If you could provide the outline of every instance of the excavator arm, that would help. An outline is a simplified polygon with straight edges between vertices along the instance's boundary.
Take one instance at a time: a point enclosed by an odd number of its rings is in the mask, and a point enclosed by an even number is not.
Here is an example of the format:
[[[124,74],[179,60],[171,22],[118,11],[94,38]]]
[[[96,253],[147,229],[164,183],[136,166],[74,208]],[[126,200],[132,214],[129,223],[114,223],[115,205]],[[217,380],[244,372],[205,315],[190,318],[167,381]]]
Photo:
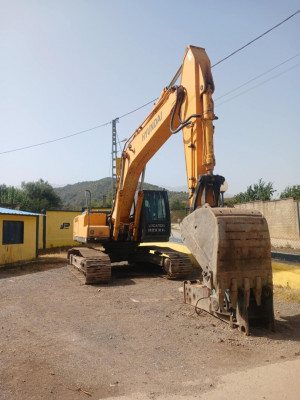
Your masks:
[[[137,241],[143,194],[141,190],[138,196],[134,222],[130,221],[130,212],[140,177],[147,163],[173,134],[183,130],[183,139],[190,204],[192,211],[206,202],[212,206],[218,206],[220,185],[224,182],[224,178],[212,175],[215,164],[213,141],[214,128],[213,123],[215,117],[212,96],[214,88],[209,59],[204,49],[192,46],[187,46],[181,70],[181,86],[170,86],[164,89],[150,114],[125,144],[122,156],[121,172],[117,184],[116,198],[111,219],[113,226],[113,239],[118,241],[120,230],[133,230],[133,239]]]

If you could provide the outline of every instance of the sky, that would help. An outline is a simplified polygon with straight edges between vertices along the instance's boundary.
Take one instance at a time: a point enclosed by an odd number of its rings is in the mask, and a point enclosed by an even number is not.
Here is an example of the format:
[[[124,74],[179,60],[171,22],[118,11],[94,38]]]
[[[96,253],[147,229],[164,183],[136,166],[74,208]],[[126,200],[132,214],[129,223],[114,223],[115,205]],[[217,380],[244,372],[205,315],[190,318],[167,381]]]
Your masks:
[[[111,175],[111,145],[112,135],[111,120],[133,110],[158,97],[164,87],[169,84],[182,62],[186,46],[193,45],[205,48],[212,65],[297,11],[300,3],[295,0],[217,0],[210,2],[199,0],[110,0],[0,0],[0,118],[1,152],[9,152],[0,155],[0,184],[19,186],[22,181],[28,182],[43,179],[56,186],[97,180]],[[215,173],[225,176],[229,186],[228,193],[237,194],[261,179],[265,182],[272,182],[278,196],[286,186],[300,184],[300,67],[300,12],[295,17],[212,69],[215,85],[215,113],[219,118],[215,123],[214,139],[216,162]],[[182,137],[179,133],[171,138],[147,165],[145,182],[168,187],[187,187]],[[153,108],[151,104],[119,120],[117,130],[120,141],[130,136]],[[105,124],[106,126],[51,143],[13,152],[8,151],[49,141]],[[279,67],[226,96],[218,98],[284,62]]]

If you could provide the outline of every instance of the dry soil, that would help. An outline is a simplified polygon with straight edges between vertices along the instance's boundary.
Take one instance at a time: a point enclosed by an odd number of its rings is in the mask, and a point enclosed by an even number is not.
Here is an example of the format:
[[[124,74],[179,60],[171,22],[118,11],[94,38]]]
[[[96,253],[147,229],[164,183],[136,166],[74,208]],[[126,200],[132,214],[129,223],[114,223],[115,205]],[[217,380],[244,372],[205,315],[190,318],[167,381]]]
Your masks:
[[[224,323],[205,313],[197,315],[193,308],[183,303],[182,282],[164,279],[160,270],[154,270],[147,267],[114,267],[111,284],[90,286],[83,285],[63,263],[39,264],[0,272],[0,341],[0,400],[35,399],[103,399],[107,398],[134,399],[220,399],[226,397],[252,399],[300,398],[300,384],[296,376],[300,374],[300,304],[275,301],[276,333],[256,328],[248,338]],[[282,397],[280,389],[287,397]]]

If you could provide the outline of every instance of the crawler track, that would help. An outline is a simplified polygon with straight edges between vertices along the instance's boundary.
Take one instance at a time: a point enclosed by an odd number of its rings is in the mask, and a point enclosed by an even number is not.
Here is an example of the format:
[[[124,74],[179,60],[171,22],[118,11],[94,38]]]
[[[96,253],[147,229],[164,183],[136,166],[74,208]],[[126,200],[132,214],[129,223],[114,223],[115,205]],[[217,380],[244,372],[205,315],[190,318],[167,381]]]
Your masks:
[[[82,277],[85,284],[108,283],[111,278],[111,262],[109,256],[101,251],[89,248],[81,247],[76,247],[78,248],[73,248],[68,251],[68,262],[80,272]]]
[[[158,253],[162,253],[167,255],[168,257],[164,262],[164,268],[168,275],[168,278],[179,279],[184,279],[188,276],[193,272],[193,265],[190,258],[187,254],[168,248],[162,248],[158,247],[156,251]]]
[[[75,276],[81,280],[85,284],[109,283],[111,276],[111,260],[109,255],[99,250],[83,247],[69,249],[68,256],[68,262],[73,268]],[[169,279],[188,279],[193,270],[193,266],[190,258],[187,254],[179,252],[168,247],[150,246],[142,246],[137,249],[136,253],[129,257],[129,262],[138,263],[146,262],[158,265],[162,267],[166,273]]]
[[[133,258],[134,262],[149,262],[158,265],[162,266],[166,273],[169,279],[186,279],[193,271],[193,265],[190,258],[187,254],[174,250],[168,247],[151,246],[140,246],[136,254]]]

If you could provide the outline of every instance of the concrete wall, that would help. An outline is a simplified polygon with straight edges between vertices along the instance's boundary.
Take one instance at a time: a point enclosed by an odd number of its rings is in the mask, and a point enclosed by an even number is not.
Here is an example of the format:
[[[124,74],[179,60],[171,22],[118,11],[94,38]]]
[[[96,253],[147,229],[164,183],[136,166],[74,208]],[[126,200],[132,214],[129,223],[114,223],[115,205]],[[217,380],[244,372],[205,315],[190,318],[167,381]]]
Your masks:
[[[268,223],[272,245],[276,247],[292,247],[300,250],[300,239],[298,207],[297,204],[299,202],[290,198],[288,199],[284,199],[265,202],[259,201],[235,205],[235,208],[246,209],[254,209],[260,211],[265,217]]]
[[[0,216],[0,265],[8,264],[20,261],[31,260],[36,258],[36,244],[37,236],[36,238],[37,216],[10,215],[2,214]],[[24,221],[24,227],[23,244],[7,244],[3,245],[3,221]]]

